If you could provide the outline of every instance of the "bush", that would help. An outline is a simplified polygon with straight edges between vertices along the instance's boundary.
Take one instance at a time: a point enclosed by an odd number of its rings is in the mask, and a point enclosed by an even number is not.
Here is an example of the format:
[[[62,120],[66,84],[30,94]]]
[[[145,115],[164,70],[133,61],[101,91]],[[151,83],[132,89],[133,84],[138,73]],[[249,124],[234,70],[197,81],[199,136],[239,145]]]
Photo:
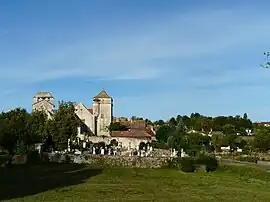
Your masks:
[[[194,172],[195,170],[195,163],[194,158],[190,157],[184,157],[180,159],[181,170],[184,172]]]
[[[209,155],[208,160],[206,164],[206,171],[208,172],[212,172],[217,170],[218,166],[218,160],[214,157],[216,156],[210,156]]]
[[[257,161],[260,159],[258,157],[254,156],[240,156],[235,159],[239,161],[244,161],[248,162],[257,163]]]
[[[201,154],[197,156],[196,160],[196,164],[201,165],[205,165],[206,167],[206,171],[208,172],[212,172],[216,170],[217,170],[218,166],[218,161],[214,155],[211,155]]]

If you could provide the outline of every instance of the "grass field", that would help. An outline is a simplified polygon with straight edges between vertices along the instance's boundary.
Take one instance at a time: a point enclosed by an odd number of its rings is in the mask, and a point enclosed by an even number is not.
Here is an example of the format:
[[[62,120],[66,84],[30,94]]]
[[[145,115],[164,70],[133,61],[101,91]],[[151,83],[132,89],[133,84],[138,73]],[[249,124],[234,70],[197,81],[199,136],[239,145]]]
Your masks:
[[[32,166],[18,166],[8,169],[2,169],[0,175],[0,200],[11,201],[58,201],[74,201],[78,202],[87,201],[162,201],[192,202],[199,201],[225,201],[253,201],[270,201],[270,194],[269,189],[270,175],[266,168],[255,168],[244,166],[228,166],[222,167],[219,171],[212,173],[182,173],[181,171],[168,169],[130,169],[110,168],[104,170],[91,168],[89,166],[72,164],[62,165],[52,164],[54,165]]]

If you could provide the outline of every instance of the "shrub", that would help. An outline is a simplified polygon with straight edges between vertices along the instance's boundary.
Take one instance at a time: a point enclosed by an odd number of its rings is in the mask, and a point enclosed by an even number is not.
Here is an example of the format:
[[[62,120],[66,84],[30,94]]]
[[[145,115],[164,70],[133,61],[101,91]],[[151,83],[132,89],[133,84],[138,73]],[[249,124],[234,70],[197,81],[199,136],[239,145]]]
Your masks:
[[[209,156],[206,163],[206,171],[208,172],[212,172],[217,170],[218,166],[218,160],[214,157],[216,156]]]
[[[246,155],[248,156],[240,156],[235,159],[239,161],[244,161],[248,162],[257,163],[257,160],[258,162],[259,158],[255,156],[250,156]]]
[[[180,162],[181,166],[181,170],[185,172],[194,172],[195,170],[195,163],[194,158],[190,157],[184,157],[182,158],[181,158]]]
[[[204,165],[206,166],[206,170],[207,172],[211,172],[217,170],[218,166],[218,161],[214,155],[199,154],[196,159],[196,164],[200,165]]]

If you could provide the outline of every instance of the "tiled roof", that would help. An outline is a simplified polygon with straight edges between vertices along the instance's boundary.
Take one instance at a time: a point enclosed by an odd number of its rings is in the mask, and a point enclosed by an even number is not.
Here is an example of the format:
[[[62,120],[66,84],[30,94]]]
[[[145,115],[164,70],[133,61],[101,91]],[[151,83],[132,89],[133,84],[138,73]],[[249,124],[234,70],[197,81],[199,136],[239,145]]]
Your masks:
[[[260,122],[257,124],[270,124],[270,122]]]
[[[104,89],[102,89],[99,94],[94,97],[95,98],[111,98],[108,94]]]
[[[128,131],[112,131],[111,136],[114,137],[123,137],[130,138],[147,139],[151,139],[152,136],[145,131],[143,130],[130,130]]]
[[[93,114],[93,110],[94,109],[91,108],[87,109],[91,114]]]
[[[35,96],[33,97],[36,98],[41,97],[48,98],[46,97],[50,98],[54,98],[52,94],[49,92],[37,92]]]

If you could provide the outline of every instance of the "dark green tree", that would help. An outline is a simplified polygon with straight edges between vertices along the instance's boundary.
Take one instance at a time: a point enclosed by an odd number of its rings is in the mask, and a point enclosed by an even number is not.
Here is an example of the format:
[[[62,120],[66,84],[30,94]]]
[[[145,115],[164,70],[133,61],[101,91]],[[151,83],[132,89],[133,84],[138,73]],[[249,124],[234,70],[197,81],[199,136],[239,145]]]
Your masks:
[[[156,138],[160,143],[164,142],[162,143],[166,143],[169,136],[173,135],[174,131],[175,133],[175,128],[171,127],[173,126],[167,125],[162,125],[162,127],[161,125],[156,133]]]
[[[1,139],[1,146],[8,150],[10,154],[12,154],[18,150],[18,145],[20,145],[24,144],[25,146],[31,143],[31,137],[30,126],[31,128],[30,120],[30,116],[25,109],[17,108],[1,114],[1,134],[2,132]]]
[[[52,119],[48,121],[48,130],[51,136],[52,136],[52,140],[54,143],[55,148],[58,150],[63,150],[67,148],[68,146],[68,139],[70,139],[72,143],[74,140],[76,143],[78,132],[78,127],[82,126],[83,125],[82,121],[78,118],[75,112],[74,106],[72,102],[67,102],[61,101],[63,102],[59,102],[59,106],[58,110],[54,114]]]
[[[261,129],[256,132],[254,139],[254,147],[259,149],[261,151],[265,152],[269,150],[270,150],[270,128],[263,128],[265,129]]]

